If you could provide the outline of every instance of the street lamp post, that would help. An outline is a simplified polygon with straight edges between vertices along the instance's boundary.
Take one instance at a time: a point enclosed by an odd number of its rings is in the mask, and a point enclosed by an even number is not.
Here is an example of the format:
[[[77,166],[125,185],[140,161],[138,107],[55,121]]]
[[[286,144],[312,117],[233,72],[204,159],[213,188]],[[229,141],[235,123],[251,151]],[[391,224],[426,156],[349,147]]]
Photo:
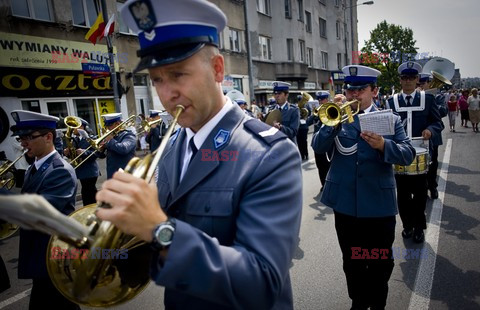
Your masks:
[[[345,49],[346,61],[346,65],[350,64],[349,63],[348,51],[347,34],[346,10],[355,7],[362,5],[370,5],[374,4],[374,1],[365,1],[365,2],[350,6],[346,7],[345,5],[343,9],[344,17],[344,37]],[[351,34],[353,37],[353,31],[352,29]],[[352,20],[350,22],[352,25]],[[352,14],[349,15],[352,17]],[[353,29],[353,25],[351,28]],[[353,50],[353,46],[352,44],[352,48]]]

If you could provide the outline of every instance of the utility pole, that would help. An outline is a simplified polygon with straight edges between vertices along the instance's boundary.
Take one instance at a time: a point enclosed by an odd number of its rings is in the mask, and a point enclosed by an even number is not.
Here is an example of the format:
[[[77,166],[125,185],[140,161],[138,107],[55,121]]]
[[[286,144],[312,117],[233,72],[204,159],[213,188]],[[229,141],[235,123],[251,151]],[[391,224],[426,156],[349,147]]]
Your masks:
[[[108,51],[108,56],[110,69],[112,86],[114,95],[115,111],[120,113],[120,101],[118,89],[118,84],[117,77],[115,69],[115,59],[113,51],[113,47],[111,38],[107,34],[106,38]],[[106,1],[104,0],[100,0],[102,14],[105,23],[108,23],[109,18],[108,15]]]
[[[251,47],[249,31],[248,15],[248,1],[250,0],[244,0],[244,10],[245,32],[245,36],[247,53],[248,67],[249,88],[250,90],[250,100],[255,97],[254,96],[253,75],[252,71],[253,65],[251,53]]]

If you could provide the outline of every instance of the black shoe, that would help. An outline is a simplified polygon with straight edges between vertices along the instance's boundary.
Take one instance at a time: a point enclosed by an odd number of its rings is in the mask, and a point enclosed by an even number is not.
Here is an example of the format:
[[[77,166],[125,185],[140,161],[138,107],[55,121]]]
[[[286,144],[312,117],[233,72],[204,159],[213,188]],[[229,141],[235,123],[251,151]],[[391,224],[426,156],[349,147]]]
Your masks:
[[[436,189],[431,189],[430,191],[430,195],[431,199],[438,199],[438,190]]]
[[[423,243],[425,239],[424,233],[423,229],[415,229],[413,235],[413,241],[416,243]]]
[[[413,233],[413,229],[410,228],[410,229],[405,228],[402,232],[402,237],[406,239],[408,239],[412,237]]]

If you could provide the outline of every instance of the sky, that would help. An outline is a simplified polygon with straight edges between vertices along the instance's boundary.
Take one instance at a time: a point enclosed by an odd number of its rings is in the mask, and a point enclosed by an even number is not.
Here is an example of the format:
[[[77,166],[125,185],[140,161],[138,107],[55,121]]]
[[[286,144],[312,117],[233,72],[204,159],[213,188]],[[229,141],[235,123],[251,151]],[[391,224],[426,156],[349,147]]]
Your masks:
[[[474,77],[480,77],[480,0],[375,0],[373,5],[362,5],[358,6],[358,20],[359,50],[364,46],[364,41],[370,39],[370,33],[381,21],[385,20],[390,24],[394,24],[412,29],[418,53],[430,56],[437,56],[447,58],[455,64],[455,68],[460,69],[461,78]],[[358,0],[359,4],[365,0]]]

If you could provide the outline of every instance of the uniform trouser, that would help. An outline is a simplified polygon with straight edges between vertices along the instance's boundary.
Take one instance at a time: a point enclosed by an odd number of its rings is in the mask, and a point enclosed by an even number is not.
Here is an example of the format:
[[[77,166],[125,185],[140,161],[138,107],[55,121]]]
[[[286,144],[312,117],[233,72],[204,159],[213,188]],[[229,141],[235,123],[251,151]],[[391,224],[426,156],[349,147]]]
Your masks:
[[[439,146],[437,145],[433,147],[431,159],[431,162],[429,166],[429,169],[427,173],[427,180],[428,188],[429,190],[433,190],[437,188],[438,186],[437,180],[438,160],[438,150]]]
[[[319,175],[322,187],[325,185],[327,175],[330,167],[330,163],[327,159],[326,153],[319,154],[315,152],[315,160]]]
[[[308,158],[308,145],[307,141],[308,133],[308,128],[302,128],[298,130],[297,137],[298,148],[302,159],[307,158]]]
[[[10,288],[10,281],[6,267],[4,262],[1,256],[0,257],[0,293]]]
[[[395,236],[395,227],[396,221],[395,216],[382,217],[376,218],[359,218],[335,212],[335,226],[343,257],[343,267],[346,277],[348,292],[349,296],[352,300],[353,306],[361,308],[374,307],[371,309],[381,309],[385,308],[388,292],[388,282],[394,267],[394,262],[392,252],[392,247]],[[374,257],[374,248],[378,256]]]
[[[426,229],[426,218],[425,213],[427,198],[427,174],[413,175],[399,175],[395,175],[397,187],[397,197],[400,216],[403,224],[403,228],[408,230],[413,228],[416,229]]]
[[[97,192],[96,183],[98,177],[94,177],[90,178],[80,179],[80,181],[82,188],[81,190],[83,205],[88,205],[96,202],[95,196]]]
[[[39,310],[48,309],[68,310],[71,309],[80,310],[79,306],[65,298],[55,287],[49,278],[36,278],[38,279],[33,279],[33,283],[31,293],[29,307],[30,310],[34,310],[39,309]]]

